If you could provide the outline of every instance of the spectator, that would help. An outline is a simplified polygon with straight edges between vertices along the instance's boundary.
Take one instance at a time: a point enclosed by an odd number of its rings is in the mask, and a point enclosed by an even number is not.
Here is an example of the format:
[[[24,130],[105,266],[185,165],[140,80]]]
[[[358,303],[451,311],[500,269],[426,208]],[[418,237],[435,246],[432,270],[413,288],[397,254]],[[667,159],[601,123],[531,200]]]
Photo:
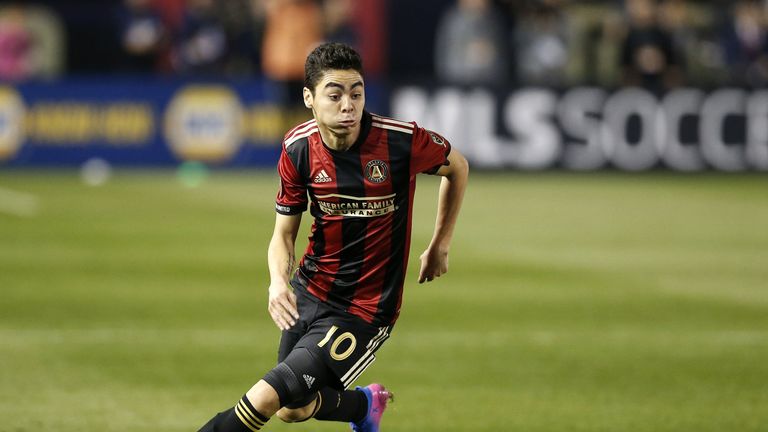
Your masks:
[[[323,3],[323,15],[325,31],[325,40],[331,42],[337,42],[346,44],[354,47],[358,47],[358,36],[352,24],[352,17],[354,4],[353,0],[325,0]]]
[[[267,18],[262,51],[262,62],[263,72],[266,77],[282,85],[284,103],[293,104],[301,100],[304,75],[304,63],[309,52],[323,40],[322,22],[322,14],[319,6],[315,0],[266,0],[266,14]]]
[[[623,73],[623,85],[639,86],[658,93],[680,84],[681,76],[679,69],[679,56],[675,51],[671,35],[659,25],[657,4],[655,0],[627,0],[625,4],[628,17],[628,31],[622,45],[620,63]]]
[[[523,84],[552,85],[561,85],[564,80],[569,57],[568,35],[569,31],[568,24],[562,11],[562,5],[560,0],[530,0],[524,5],[514,33],[515,51],[517,55],[517,75]]]
[[[227,0],[216,3],[227,35],[227,45],[229,49],[224,72],[229,75],[241,75],[251,76],[261,72],[261,49],[266,18],[263,0]]]
[[[671,39],[674,51],[678,56],[678,66],[684,75],[687,68],[687,60],[682,54],[688,55],[690,51],[694,49],[698,39],[695,28],[689,18],[689,8],[687,0],[665,0],[659,6],[659,24],[669,35]]]
[[[13,7],[4,10],[2,15],[0,15],[0,79],[14,81],[18,81],[29,78],[33,72],[32,58],[31,54],[33,46],[33,38],[25,23],[25,17],[24,10],[20,7]]]
[[[725,63],[729,69],[732,80],[736,83],[757,86],[765,85],[768,81],[768,33],[765,28],[763,11],[758,1],[752,0],[740,0],[733,5],[729,21],[725,25],[722,34],[722,51]]]
[[[221,72],[227,51],[227,41],[225,29],[216,15],[214,7],[214,0],[187,0],[187,9],[182,22],[179,38],[176,43],[174,55],[174,62],[176,70],[183,73],[196,74],[207,74]]]
[[[29,6],[21,4],[12,4],[5,6],[0,6],[0,80],[17,81],[31,79],[50,78],[60,75],[64,68],[64,31],[60,18],[45,6]]]
[[[124,56],[123,66],[127,72],[148,73],[156,72],[161,56],[168,50],[168,32],[159,14],[153,9],[152,0],[124,0],[124,4],[120,14],[121,28],[120,42],[123,50]]]
[[[436,35],[435,64],[437,77],[445,83],[463,85],[503,85],[509,79],[508,46],[506,42],[506,28],[498,13],[489,0],[458,0],[458,2],[444,14],[439,23]]]

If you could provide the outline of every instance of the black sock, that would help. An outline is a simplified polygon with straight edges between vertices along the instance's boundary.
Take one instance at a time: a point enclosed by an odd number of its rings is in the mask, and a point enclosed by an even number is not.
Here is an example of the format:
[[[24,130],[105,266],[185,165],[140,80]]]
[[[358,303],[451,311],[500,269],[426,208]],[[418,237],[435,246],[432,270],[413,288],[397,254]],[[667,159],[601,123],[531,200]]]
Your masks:
[[[232,409],[219,413],[208,421],[205,425],[198,430],[198,432],[214,432],[218,426],[226,417]]]
[[[235,407],[219,414],[209,421],[199,432],[258,432],[269,419],[261,414],[251,405],[246,396],[244,396]]]
[[[364,418],[368,412],[368,404],[366,396],[362,391],[354,390],[349,390],[340,392],[328,387],[326,387],[319,391],[320,397],[319,401],[320,405],[314,417],[319,420],[324,420],[350,422],[358,422]]]

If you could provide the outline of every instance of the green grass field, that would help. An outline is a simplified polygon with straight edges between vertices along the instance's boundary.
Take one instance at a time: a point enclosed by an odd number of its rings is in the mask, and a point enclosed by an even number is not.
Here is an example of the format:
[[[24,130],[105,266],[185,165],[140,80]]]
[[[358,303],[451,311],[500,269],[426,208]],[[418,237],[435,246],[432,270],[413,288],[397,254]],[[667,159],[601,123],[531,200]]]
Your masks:
[[[396,392],[396,402],[384,418],[383,431],[649,431],[768,431],[768,177],[756,175],[473,174],[452,251],[450,273],[433,284],[416,284],[417,258],[431,234],[437,183],[430,177],[420,178],[410,269],[401,319],[392,337],[358,384],[380,380]],[[0,431],[106,432],[111,431],[194,431],[214,413],[231,405],[273,365],[279,334],[266,313],[266,249],[272,226],[276,180],[271,173],[215,173],[199,188],[181,186],[173,172],[119,172],[101,188],[83,185],[75,171],[36,172],[1,171],[0,175]],[[315,422],[288,426],[274,419],[264,431],[344,431],[347,425]],[[298,250],[304,250],[306,234],[302,234]]]

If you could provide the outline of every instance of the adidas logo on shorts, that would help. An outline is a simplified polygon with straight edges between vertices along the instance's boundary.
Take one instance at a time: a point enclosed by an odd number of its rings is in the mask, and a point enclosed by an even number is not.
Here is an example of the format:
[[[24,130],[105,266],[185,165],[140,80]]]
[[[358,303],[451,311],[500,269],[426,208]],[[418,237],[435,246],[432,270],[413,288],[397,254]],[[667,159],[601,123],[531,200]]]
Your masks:
[[[315,377],[305,374],[303,374],[303,377],[306,383],[308,388],[311,388],[315,381]]]
[[[316,183],[323,183],[330,182],[333,180],[328,175],[324,169],[323,169],[315,176],[314,181]]]

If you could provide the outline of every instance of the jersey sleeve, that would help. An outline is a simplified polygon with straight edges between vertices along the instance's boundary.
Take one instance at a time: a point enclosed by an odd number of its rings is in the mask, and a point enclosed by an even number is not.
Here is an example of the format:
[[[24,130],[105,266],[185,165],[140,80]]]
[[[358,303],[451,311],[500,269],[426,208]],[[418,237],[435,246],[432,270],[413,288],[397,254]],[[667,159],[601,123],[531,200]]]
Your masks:
[[[428,174],[435,174],[440,167],[449,164],[447,158],[451,150],[451,146],[448,140],[435,132],[416,126],[414,130],[411,155],[411,174],[425,173]]]
[[[278,171],[280,183],[276,199],[276,212],[285,215],[293,215],[303,213],[307,208],[307,189],[306,184],[301,177],[293,162],[287,153],[285,147],[283,147],[278,163]]]

